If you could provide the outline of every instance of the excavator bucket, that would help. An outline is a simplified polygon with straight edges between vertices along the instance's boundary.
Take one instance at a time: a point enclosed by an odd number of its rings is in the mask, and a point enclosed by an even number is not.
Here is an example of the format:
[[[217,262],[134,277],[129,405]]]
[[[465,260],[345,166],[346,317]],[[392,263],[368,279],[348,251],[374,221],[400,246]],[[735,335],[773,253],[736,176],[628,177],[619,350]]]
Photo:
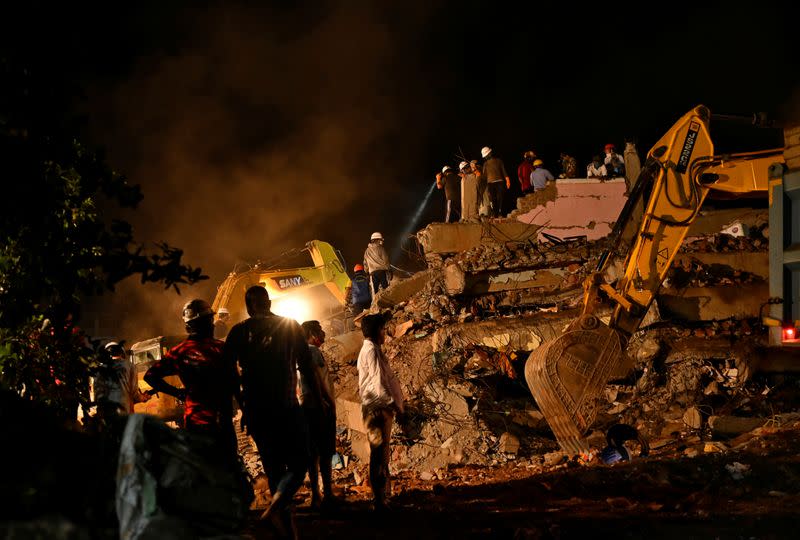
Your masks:
[[[585,314],[572,322],[562,336],[537,348],[528,358],[525,369],[526,381],[540,409],[564,451],[574,455],[589,451],[584,435],[595,419],[598,400],[602,395],[606,383],[621,360],[621,340],[618,333],[591,314]]]

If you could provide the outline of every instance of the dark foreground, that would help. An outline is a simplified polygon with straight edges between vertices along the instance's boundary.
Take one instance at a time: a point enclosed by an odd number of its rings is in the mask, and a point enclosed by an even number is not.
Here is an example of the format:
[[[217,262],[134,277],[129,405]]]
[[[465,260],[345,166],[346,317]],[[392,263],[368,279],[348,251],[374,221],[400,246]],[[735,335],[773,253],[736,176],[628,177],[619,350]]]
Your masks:
[[[796,428],[766,431],[726,452],[704,451],[705,443],[699,442],[700,454],[691,458],[692,449],[684,443],[655,451],[655,456],[629,464],[610,466],[565,463],[543,473],[524,463],[498,468],[458,468],[442,473],[442,479],[423,482],[402,473],[396,482],[393,511],[387,516],[374,516],[370,510],[367,487],[357,486],[347,488],[346,501],[339,510],[326,515],[312,512],[303,501],[297,511],[297,529],[303,538],[507,538],[511,539],[570,538],[795,538],[800,537],[800,457],[800,431]],[[246,535],[256,538],[272,538],[270,529],[257,523],[255,514]]]

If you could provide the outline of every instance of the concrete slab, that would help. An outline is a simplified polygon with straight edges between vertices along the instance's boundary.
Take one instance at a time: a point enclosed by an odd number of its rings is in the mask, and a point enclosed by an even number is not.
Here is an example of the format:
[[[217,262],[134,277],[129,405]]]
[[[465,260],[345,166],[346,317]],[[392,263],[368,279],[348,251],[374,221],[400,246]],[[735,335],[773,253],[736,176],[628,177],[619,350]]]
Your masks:
[[[546,294],[555,292],[575,285],[581,280],[577,278],[571,279],[572,273],[565,269],[574,262],[566,261],[564,267],[536,268],[531,268],[512,271],[506,270],[488,271],[473,273],[465,272],[456,264],[447,265],[444,269],[444,281],[446,289],[449,295],[462,294],[476,295],[496,292],[536,288],[540,293]]]
[[[610,233],[626,201],[624,179],[616,178],[604,182],[596,179],[560,179],[546,189],[522,198],[518,201],[518,210],[510,215],[523,223],[543,226],[541,231],[560,237],[586,235],[591,240],[602,238]]]
[[[541,226],[527,224],[514,219],[493,219],[481,222],[459,223],[433,223],[417,233],[417,238],[427,255],[438,254],[456,253],[469,250],[480,245],[499,245],[508,242],[523,242],[529,239],[536,239]]]
[[[690,263],[693,259],[698,261],[707,266],[714,264],[718,264],[728,266],[733,269],[748,272],[761,277],[765,279],[769,279],[769,259],[767,251],[757,252],[739,252],[713,253],[685,253],[677,255],[675,259],[675,263]]]
[[[566,327],[577,314],[575,310],[558,313],[542,313],[531,316],[518,318],[505,318],[448,326],[437,329],[432,338],[434,352],[445,350],[449,347],[464,347],[470,345],[482,345],[498,349],[509,350],[531,351],[539,347],[542,342],[553,339],[561,335]]]
[[[768,283],[758,283],[733,286],[732,285],[698,288],[688,288],[679,292],[669,289],[664,289],[658,296],[659,307],[663,316],[677,318],[689,321],[706,321],[726,319],[732,317],[758,317],[761,304],[769,297]]]
[[[398,280],[394,280],[388,288],[380,291],[375,297],[374,302],[381,308],[389,308],[406,301],[412,296],[423,289],[437,274],[435,270],[429,268],[429,270],[418,272],[406,279]]]

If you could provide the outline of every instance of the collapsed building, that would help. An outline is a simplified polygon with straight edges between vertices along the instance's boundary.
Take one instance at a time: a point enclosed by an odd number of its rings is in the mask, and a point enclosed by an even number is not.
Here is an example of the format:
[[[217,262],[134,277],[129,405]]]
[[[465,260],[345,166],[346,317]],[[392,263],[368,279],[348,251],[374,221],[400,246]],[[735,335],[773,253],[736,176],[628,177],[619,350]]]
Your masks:
[[[516,460],[530,468],[555,466],[567,459],[524,381],[525,360],[543,343],[558,337],[581,312],[584,279],[592,272],[607,244],[607,235],[625,201],[623,181],[568,180],[556,182],[543,191],[519,198],[518,209],[505,219],[478,222],[430,225],[415,235],[427,267],[408,279],[397,281],[375,298],[373,309],[391,312],[385,351],[408,399],[406,424],[395,429],[392,464],[396,471],[411,471],[423,480],[441,477],[441,471],[465,465],[498,465]],[[754,372],[784,371],[787,360],[764,354],[760,316],[768,295],[768,220],[767,209],[705,209],[693,224],[652,307],[627,346],[622,364],[607,386],[587,441],[595,448],[606,446],[605,429],[621,421],[636,427],[649,441],[654,452],[679,451],[688,454],[723,451],[745,433],[798,421],[789,387],[795,384],[790,378],[754,379]],[[360,332],[330,338],[324,348],[335,373],[340,447],[355,465],[341,472],[354,487],[365,483],[369,450],[358,398],[356,360],[361,343]],[[621,264],[610,266],[607,279],[613,280]],[[598,315],[607,321],[611,310],[601,311]]]

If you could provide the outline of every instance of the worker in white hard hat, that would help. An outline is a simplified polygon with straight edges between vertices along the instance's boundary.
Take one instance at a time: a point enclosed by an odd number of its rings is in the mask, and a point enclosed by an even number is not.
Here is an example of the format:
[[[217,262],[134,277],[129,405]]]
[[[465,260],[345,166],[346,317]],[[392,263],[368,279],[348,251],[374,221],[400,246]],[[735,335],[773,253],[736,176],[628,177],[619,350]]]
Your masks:
[[[483,147],[481,151],[481,156],[485,159],[482,171],[487,183],[492,206],[492,216],[497,217],[501,216],[503,208],[503,202],[506,189],[510,189],[511,185],[510,178],[507,173],[503,161],[499,158],[494,156],[491,147]]]
[[[126,415],[134,413],[134,404],[150,400],[150,395],[141,391],[138,387],[136,369],[121,344],[115,341],[111,341],[104,346],[100,354],[101,362],[93,381],[94,397],[97,407],[97,415],[103,422],[108,422],[118,415]]]
[[[455,207],[458,203],[459,195],[459,186],[460,182],[457,174],[451,167],[446,165],[442,168],[441,172],[436,174],[436,182],[437,188],[444,191],[446,200],[445,223],[451,223],[457,220],[459,212]]]
[[[373,296],[380,290],[388,287],[389,281],[390,264],[388,255],[383,245],[384,239],[380,232],[376,232],[371,235],[370,241],[364,253],[364,266],[369,274],[372,287]]]
[[[229,330],[230,313],[228,309],[222,306],[217,312],[217,317],[214,323],[214,337],[217,339],[224,340]]]
[[[536,158],[536,153],[530,150],[523,153],[523,159],[518,168],[518,179],[520,184],[521,192],[524,194],[533,191],[530,182],[530,176],[533,171],[533,162]]]
[[[478,215],[478,178],[469,162],[463,161],[459,164],[459,168],[461,179],[461,221],[472,221],[477,219]]]

